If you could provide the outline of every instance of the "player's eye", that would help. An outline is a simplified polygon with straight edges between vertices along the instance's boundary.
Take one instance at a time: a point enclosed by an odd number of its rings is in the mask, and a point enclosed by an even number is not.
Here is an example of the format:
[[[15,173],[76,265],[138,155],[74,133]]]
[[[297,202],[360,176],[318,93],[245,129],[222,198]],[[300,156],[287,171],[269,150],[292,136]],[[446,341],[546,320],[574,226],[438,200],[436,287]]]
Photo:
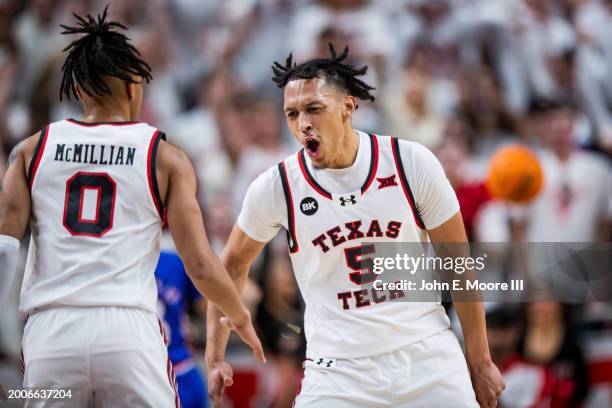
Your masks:
[[[319,107],[310,107],[307,109],[308,113],[317,113],[321,111],[321,108]]]
[[[291,112],[287,112],[286,115],[289,118],[295,118],[297,116],[297,112],[293,111],[289,111]]]

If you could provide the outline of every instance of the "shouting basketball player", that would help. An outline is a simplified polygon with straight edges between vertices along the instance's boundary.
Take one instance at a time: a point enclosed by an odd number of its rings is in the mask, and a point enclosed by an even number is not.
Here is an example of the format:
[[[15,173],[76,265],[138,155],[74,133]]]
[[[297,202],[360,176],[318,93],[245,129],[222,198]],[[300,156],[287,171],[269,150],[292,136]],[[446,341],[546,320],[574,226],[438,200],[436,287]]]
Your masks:
[[[209,246],[196,197],[196,184],[194,171],[185,153],[164,141],[164,133],[146,124],[137,122],[143,95],[142,82],[151,80],[150,69],[124,35],[116,30],[126,28],[115,22],[106,21],[106,10],[98,18],[77,16],[77,27],[62,26],[65,34],[83,34],[64,50],[69,52],[64,63],[61,96],[79,98],[83,103],[84,117],[81,121],[70,119],[48,124],[41,132],[26,139],[12,151],[0,199],[0,257],[3,285],[9,285],[14,271],[19,243],[30,223],[32,235],[28,260],[21,293],[20,312],[26,320],[23,342],[24,387],[69,389],[71,397],[61,401],[60,406],[164,407],[179,406],[175,377],[167,354],[163,327],[156,315],[157,288],[154,273],[160,250],[162,218],[165,211],[176,246],[197,289],[226,314],[228,322],[253,349],[259,360],[264,359],[260,343],[252,327],[249,313],[241,301],[235,285]]]
[[[307,357],[301,391],[296,400],[296,407],[476,407],[494,407],[505,385],[488,352],[483,306],[480,302],[456,302],[456,308],[465,334],[467,364],[443,308],[437,302],[385,302],[384,295],[375,299],[373,294],[358,287],[369,271],[361,270],[359,259],[361,242],[417,242],[426,237],[433,243],[467,241],[456,197],[439,163],[433,154],[421,145],[384,136],[369,135],[352,128],[351,117],[357,106],[357,99],[373,101],[372,88],[358,78],[367,68],[356,69],[346,62],[348,48],[339,57],[330,45],[331,56],[294,65],[291,55],[284,65],[274,63],[274,82],[284,90],[284,111],[291,133],[305,147],[258,177],[249,188],[240,214],[221,258],[239,288],[243,287],[251,264],[267,242],[283,227],[288,231],[289,249],[297,281],[306,304],[304,321],[307,341]],[[210,394],[217,405],[222,405],[224,387],[233,384],[231,367],[223,360],[229,330],[219,325],[220,311],[211,305],[208,311],[208,338],[206,354]]]

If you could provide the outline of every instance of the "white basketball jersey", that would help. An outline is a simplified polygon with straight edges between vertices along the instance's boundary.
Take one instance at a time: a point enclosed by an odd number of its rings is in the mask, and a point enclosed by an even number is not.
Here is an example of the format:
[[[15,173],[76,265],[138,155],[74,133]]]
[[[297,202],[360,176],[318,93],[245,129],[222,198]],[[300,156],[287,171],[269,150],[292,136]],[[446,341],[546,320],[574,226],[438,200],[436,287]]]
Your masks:
[[[371,155],[369,173],[360,190],[344,194],[332,194],[319,185],[310,173],[303,150],[279,164],[278,168],[287,204],[289,248],[296,279],[306,304],[304,321],[308,358],[355,358],[386,353],[423,339],[449,327],[449,322],[444,310],[438,302],[389,301],[406,297],[401,292],[365,290],[361,285],[373,281],[373,273],[364,266],[362,257],[370,251],[366,243],[389,242],[420,242],[427,239],[422,220],[416,209],[413,197],[404,172],[397,139],[389,137],[370,135]]]
[[[43,129],[28,174],[32,202],[31,239],[26,269],[21,292],[20,312],[24,317],[40,308],[60,306],[112,306],[135,307],[155,312],[157,293],[154,271],[159,257],[161,234],[161,215],[163,210],[155,175],[155,159],[158,145],[163,133],[146,124],[134,122],[89,124],[69,119],[49,124]]]

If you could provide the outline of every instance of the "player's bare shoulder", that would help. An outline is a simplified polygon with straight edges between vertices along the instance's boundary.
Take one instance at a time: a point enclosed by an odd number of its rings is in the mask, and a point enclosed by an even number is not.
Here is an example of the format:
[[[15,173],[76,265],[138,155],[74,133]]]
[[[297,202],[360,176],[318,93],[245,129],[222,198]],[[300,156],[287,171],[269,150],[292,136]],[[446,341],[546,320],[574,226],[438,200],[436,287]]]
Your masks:
[[[24,175],[27,174],[29,165],[33,157],[40,138],[40,131],[19,142],[11,151],[8,158],[7,167],[18,161],[19,161],[19,165],[23,166]]]
[[[195,181],[195,171],[191,161],[187,153],[179,147],[165,140],[161,140],[158,148],[156,161],[157,167],[156,171],[161,195],[165,199],[172,179],[179,178],[193,178]]]
[[[166,174],[169,174],[173,172],[186,173],[194,172],[191,160],[187,153],[179,147],[165,140],[161,140],[159,146],[157,155],[158,175],[160,171]]]

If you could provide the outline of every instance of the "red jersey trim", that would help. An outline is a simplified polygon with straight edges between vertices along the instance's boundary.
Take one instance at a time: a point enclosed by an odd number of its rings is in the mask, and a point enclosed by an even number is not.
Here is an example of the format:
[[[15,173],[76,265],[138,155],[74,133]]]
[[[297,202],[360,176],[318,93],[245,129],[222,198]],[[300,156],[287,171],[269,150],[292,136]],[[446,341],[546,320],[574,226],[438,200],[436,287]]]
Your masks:
[[[370,136],[371,153],[370,164],[368,174],[360,190],[362,195],[368,190],[374,179],[377,171],[379,158],[379,152],[378,141],[376,135],[372,134]],[[314,178],[310,172],[306,163],[305,154],[304,149],[301,149],[297,154],[298,161],[302,174],[310,186],[318,193],[324,197],[331,200],[332,196],[330,192],[323,188]]]

